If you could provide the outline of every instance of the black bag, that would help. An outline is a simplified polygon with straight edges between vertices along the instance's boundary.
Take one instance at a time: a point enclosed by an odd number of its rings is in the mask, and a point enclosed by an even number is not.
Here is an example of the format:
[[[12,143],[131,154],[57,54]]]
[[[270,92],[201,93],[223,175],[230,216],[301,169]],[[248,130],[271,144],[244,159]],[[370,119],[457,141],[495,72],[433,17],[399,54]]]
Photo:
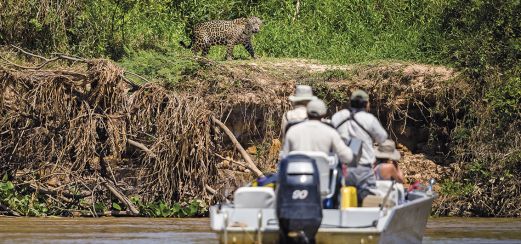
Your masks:
[[[357,138],[352,138],[348,140],[345,139],[344,142],[351,150],[353,154],[353,158],[352,162],[348,164],[348,167],[356,167],[361,157],[362,153],[362,149],[363,141]]]

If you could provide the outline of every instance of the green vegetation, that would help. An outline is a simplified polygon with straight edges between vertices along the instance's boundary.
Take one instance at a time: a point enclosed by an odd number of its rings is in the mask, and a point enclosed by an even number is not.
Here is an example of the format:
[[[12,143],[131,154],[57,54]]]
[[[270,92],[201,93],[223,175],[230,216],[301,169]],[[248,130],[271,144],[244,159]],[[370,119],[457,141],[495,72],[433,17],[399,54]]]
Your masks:
[[[16,191],[14,184],[8,180],[7,175],[5,175],[0,182],[0,204],[4,204],[14,211],[22,215],[29,216],[44,216],[47,214],[53,214],[53,212],[48,210],[46,202],[37,196],[28,192],[24,191],[20,192]]]
[[[433,45],[426,43],[439,33],[431,32],[430,26],[439,19],[439,14],[447,4],[443,1],[437,0],[405,1],[382,1],[364,0],[336,1],[332,0],[312,1],[302,0],[297,16],[295,1],[207,0],[200,1],[184,0],[165,0],[153,1],[119,0],[73,1],[59,8],[50,6],[50,1],[15,1],[11,0],[0,4],[0,18],[4,20],[0,25],[0,43],[17,43],[27,48],[46,52],[57,51],[68,52],[85,56],[107,56],[117,59],[144,49],[162,52],[169,50],[181,51],[177,41],[189,39],[187,33],[195,23],[212,19],[227,19],[255,15],[260,17],[265,22],[262,31],[256,36],[254,45],[260,56],[279,57],[304,57],[344,63],[365,61],[377,59],[425,60],[430,57],[433,50],[426,50]],[[213,50],[211,57],[222,59],[223,50]],[[244,48],[237,48],[236,52],[242,57],[247,57]]]
[[[155,51],[138,51],[120,60],[120,65],[127,70],[131,70],[150,79],[156,79],[162,81],[166,81],[174,83],[178,82],[183,76],[191,74],[197,70],[199,66],[194,60],[176,54],[172,52],[163,53],[159,53]]]
[[[446,195],[453,196],[457,196],[466,195],[471,193],[473,189],[473,185],[469,183],[464,184],[460,182],[454,182],[450,180],[446,180],[441,183],[442,187],[441,188],[441,194]]]
[[[66,203],[56,204],[56,199],[47,194],[42,194],[31,190],[27,187],[15,187],[12,181],[8,180],[7,175],[5,175],[0,182],[0,204],[6,206],[11,210],[23,216],[71,215],[75,212],[82,213],[87,215],[95,212],[99,215],[111,210],[120,211],[124,209],[122,204],[114,201],[109,204],[102,202],[96,202],[91,204],[84,198],[80,199],[77,204],[68,203],[70,208],[65,206]],[[144,203],[137,195],[130,199],[139,209],[141,215],[149,217],[189,217],[202,216],[206,214],[208,210],[208,206],[204,201],[195,199],[190,201],[177,202],[170,205],[162,201]]]
[[[498,193],[494,181],[506,186],[516,186],[515,180],[521,173],[521,58],[521,4],[519,0],[398,0],[326,0],[314,1],[302,0],[297,13],[296,0],[200,0],[159,0],[155,1],[121,0],[86,0],[68,1],[59,7],[51,1],[5,0],[0,2],[0,44],[16,44],[39,53],[64,52],[89,57],[109,57],[119,62],[124,67],[148,78],[176,82],[195,71],[199,67],[191,58],[191,52],[183,49],[176,43],[181,39],[186,40],[192,24],[211,19],[227,19],[255,15],[264,20],[264,26],[254,38],[254,47],[260,57],[290,57],[311,58],[334,63],[351,63],[387,59],[440,64],[458,68],[473,87],[468,94],[462,94],[466,99],[457,104],[457,116],[446,119],[451,147],[447,161],[460,163],[461,167],[450,180],[460,183],[444,182],[442,193],[456,197],[457,193],[464,192],[467,197],[487,196],[481,201],[474,201],[464,214],[505,216],[520,215],[519,209],[515,214],[502,207],[504,198],[518,199],[521,193],[515,190]],[[159,203],[148,207],[151,216],[180,215],[180,208]],[[25,201],[16,195],[8,184],[4,182],[1,189],[3,198]],[[331,71],[323,75],[329,80],[349,78],[349,72]],[[209,58],[220,60],[224,57],[224,48],[212,48]],[[248,58],[243,47],[235,49],[237,57]],[[465,202],[465,197],[461,197],[453,202]],[[19,208],[24,213],[32,210]],[[467,187],[475,182],[476,188]]]
[[[162,201],[145,204],[137,196],[130,199],[135,205],[139,207],[140,212],[145,216],[154,217],[187,217],[202,216],[208,212],[208,205],[204,201],[200,200],[193,200],[188,202],[174,203],[170,205]]]

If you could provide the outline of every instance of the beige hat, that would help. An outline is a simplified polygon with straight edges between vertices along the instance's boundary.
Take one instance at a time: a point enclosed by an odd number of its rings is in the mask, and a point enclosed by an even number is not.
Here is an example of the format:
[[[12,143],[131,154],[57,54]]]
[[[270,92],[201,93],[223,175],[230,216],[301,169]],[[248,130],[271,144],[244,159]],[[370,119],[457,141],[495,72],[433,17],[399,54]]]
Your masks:
[[[375,154],[376,158],[383,159],[389,159],[395,161],[399,161],[401,157],[400,152],[396,149],[395,142],[391,140],[388,139],[379,145],[375,147]]]
[[[294,95],[289,96],[289,100],[293,102],[308,101],[310,101],[316,99],[316,96],[313,96],[312,88],[310,86],[304,85],[297,85]]]
[[[353,100],[357,99],[363,101],[369,101],[369,96],[365,91],[361,90],[357,90],[353,92],[350,99]]]
[[[315,117],[321,117],[325,116],[327,112],[327,108],[325,104],[322,100],[318,99],[313,99],[315,100],[311,100],[307,105],[307,111],[308,115],[311,115]]]

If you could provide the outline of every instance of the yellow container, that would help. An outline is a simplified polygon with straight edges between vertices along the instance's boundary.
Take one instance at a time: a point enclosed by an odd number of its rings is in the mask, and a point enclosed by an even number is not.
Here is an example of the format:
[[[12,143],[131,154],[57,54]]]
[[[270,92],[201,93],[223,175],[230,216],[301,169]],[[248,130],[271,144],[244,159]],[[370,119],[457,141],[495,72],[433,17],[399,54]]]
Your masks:
[[[355,187],[351,186],[342,186],[340,191],[341,195],[341,209],[345,209],[355,207],[357,207],[357,191]]]

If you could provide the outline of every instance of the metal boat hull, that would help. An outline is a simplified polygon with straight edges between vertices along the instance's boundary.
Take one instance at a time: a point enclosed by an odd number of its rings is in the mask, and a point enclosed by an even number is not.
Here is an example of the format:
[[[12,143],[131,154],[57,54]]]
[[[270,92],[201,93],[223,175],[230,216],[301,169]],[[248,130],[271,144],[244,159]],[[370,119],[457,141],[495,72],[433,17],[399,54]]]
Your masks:
[[[316,236],[316,243],[324,244],[335,243],[366,243],[368,244],[381,243],[379,233],[354,233],[346,234],[343,232],[332,232],[329,231],[325,232],[318,232]],[[246,243],[259,243],[259,242],[256,238],[255,233],[242,233],[234,232],[229,234],[227,243],[235,243],[239,244]],[[264,232],[260,243],[272,243],[274,244],[278,243],[278,232]],[[219,243],[226,243],[224,239],[223,235],[219,235]]]
[[[427,221],[431,211],[432,203],[434,196],[425,196],[382,211],[377,208],[356,208],[346,211],[323,209],[324,220],[316,236],[316,243],[421,243]],[[236,209],[232,207],[221,206],[223,207],[211,206],[210,215],[212,222],[212,229],[218,234],[220,243],[278,243],[278,224],[276,220],[275,209]]]

